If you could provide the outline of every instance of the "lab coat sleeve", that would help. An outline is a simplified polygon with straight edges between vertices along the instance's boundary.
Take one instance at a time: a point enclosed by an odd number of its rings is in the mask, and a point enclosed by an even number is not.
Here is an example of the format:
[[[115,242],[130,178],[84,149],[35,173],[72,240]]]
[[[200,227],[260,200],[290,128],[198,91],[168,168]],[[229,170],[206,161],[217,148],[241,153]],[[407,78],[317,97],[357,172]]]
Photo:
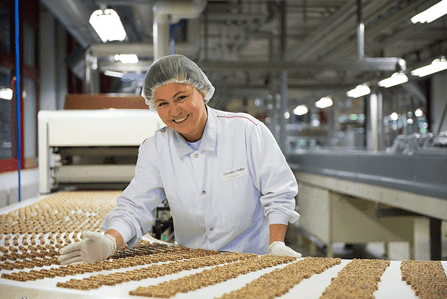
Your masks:
[[[251,164],[249,167],[256,187],[261,193],[260,201],[264,211],[264,215],[268,217],[269,224],[288,224],[288,222],[294,223],[298,220],[300,216],[295,210],[295,197],[298,192],[298,186],[295,177],[271,132],[263,123],[259,122],[250,132],[249,139],[247,146]]]
[[[128,186],[118,198],[116,207],[106,215],[101,227],[105,231],[109,229],[116,229],[122,236],[125,244],[127,243],[129,247],[135,246],[144,234],[148,232],[155,220],[155,215],[156,209],[163,200],[165,196],[158,168],[158,164],[156,158],[156,150],[150,138],[140,146],[139,151],[137,164],[135,170],[135,176]]]

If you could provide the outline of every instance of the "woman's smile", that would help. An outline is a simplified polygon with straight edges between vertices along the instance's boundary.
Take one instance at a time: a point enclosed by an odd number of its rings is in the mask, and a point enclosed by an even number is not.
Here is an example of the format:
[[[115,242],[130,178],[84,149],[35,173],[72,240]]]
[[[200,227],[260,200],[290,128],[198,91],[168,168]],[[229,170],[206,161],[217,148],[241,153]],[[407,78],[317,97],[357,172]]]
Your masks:
[[[187,115],[181,118],[174,119],[172,120],[176,123],[182,123],[185,119],[186,121],[186,118],[190,115]]]

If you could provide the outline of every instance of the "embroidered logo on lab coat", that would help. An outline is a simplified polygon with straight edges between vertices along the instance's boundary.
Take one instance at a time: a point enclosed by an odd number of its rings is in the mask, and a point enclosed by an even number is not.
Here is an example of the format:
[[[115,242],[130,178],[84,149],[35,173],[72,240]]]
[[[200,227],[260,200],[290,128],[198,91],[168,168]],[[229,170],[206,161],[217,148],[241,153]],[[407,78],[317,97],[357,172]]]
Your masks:
[[[245,167],[240,167],[233,170],[223,172],[222,177],[223,175],[223,181],[226,181],[234,178],[243,176],[248,174],[248,173]]]

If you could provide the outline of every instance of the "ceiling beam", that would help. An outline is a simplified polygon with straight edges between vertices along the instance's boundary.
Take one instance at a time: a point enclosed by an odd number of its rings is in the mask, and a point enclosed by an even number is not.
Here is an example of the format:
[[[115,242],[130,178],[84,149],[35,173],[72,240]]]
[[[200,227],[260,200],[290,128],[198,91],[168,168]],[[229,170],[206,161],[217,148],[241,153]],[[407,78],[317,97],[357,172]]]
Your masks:
[[[251,61],[201,61],[197,63],[202,70],[246,70],[269,71],[280,71],[285,70],[289,71],[306,70],[313,70],[317,71],[326,70],[338,70],[361,71],[391,71],[400,70],[400,58],[389,57],[387,58],[366,58],[361,61],[351,61],[327,63],[325,62],[277,62]]]
[[[139,56],[153,57],[154,53],[154,48],[153,43],[145,42],[109,42],[107,43],[96,43],[91,45],[90,48],[92,55],[96,57],[106,57],[117,54],[135,54]],[[187,43],[175,43],[175,52],[178,54],[182,54],[187,56],[192,55],[194,50],[192,45]]]

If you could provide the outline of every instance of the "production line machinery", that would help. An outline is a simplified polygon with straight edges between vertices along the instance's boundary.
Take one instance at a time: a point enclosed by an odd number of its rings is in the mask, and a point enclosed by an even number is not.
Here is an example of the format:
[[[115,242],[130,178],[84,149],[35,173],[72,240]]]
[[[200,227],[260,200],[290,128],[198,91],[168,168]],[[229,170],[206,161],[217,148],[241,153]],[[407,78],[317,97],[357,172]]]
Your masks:
[[[409,259],[440,260],[445,256],[442,246],[443,240],[445,245],[446,235],[442,232],[447,216],[447,135],[421,137],[415,136],[400,137],[387,152],[372,152],[366,151],[322,149],[318,151],[302,150],[291,155],[288,160],[299,184],[299,191],[297,205],[300,215],[299,224],[303,234],[313,240],[312,244],[327,249],[327,256],[333,256],[333,243],[361,243],[384,242],[386,247],[393,242],[409,243]],[[426,146],[433,143],[437,146]],[[385,248],[385,255],[389,251]]]
[[[40,180],[40,194],[47,194],[58,188],[68,186],[101,187],[107,189],[123,189],[133,178],[139,147],[145,139],[153,135],[155,131],[165,126],[157,114],[148,110],[126,109],[104,109],[100,110],[74,110],[40,111],[38,115],[39,170]]]

